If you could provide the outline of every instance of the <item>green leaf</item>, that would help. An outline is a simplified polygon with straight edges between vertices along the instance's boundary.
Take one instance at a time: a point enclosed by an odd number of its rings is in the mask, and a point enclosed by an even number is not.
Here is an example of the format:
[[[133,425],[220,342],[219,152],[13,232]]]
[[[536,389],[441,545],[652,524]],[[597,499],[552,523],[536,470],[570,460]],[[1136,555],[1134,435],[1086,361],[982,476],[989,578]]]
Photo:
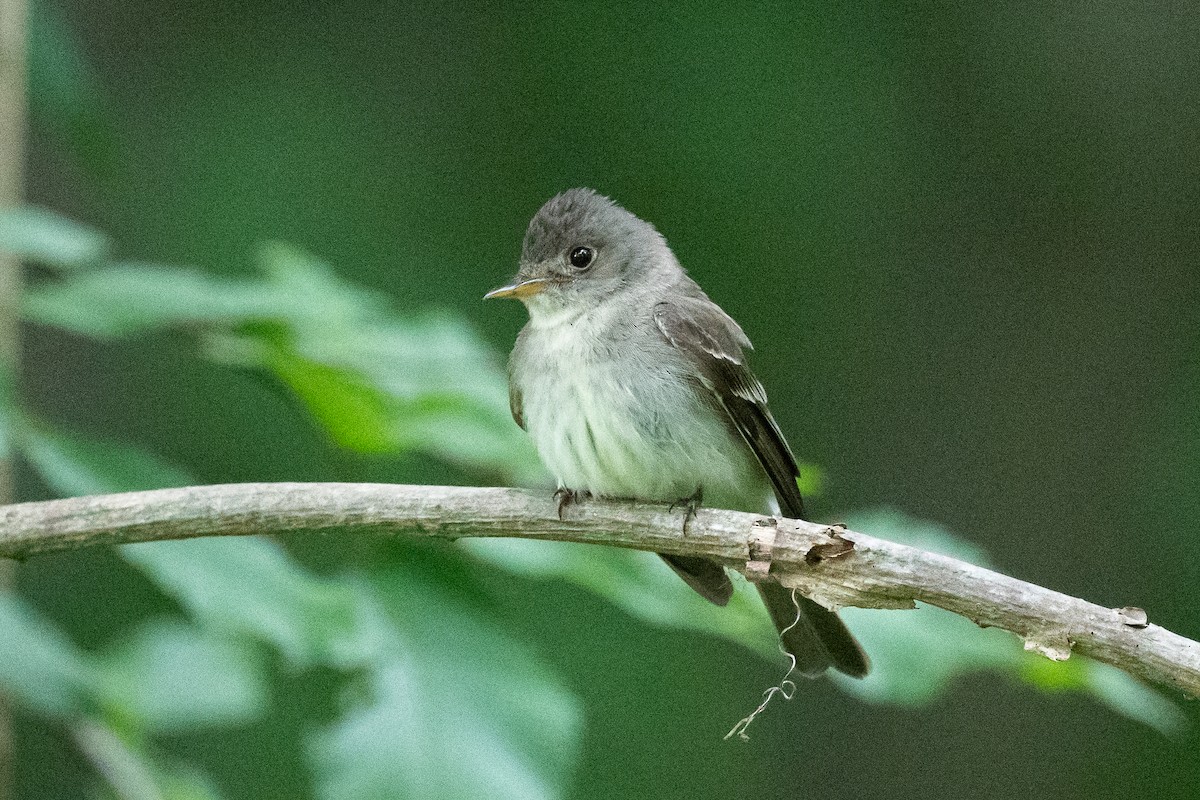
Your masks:
[[[173,763],[168,766],[159,763],[156,768],[156,776],[162,800],[221,800],[223,795],[210,778],[190,764],[181,764]]]
[[[999,629],[982,629],[967,619],[938,608],[920,604],[915,611],[845,609],[841,613],[872,659],[872,672],[860,681],[835,674],[834,679],[848,692],[869,701],[915,706],[931,701],[953,681],[972,672],[990,671],[999,673],[1044,691],[1074,691],[1086,693],[1116,712],[1167,733],[1175,732],[1183,723],[1183,715],[1174,704],[1123,671],[1077,656],[1059,663],[1025,651],[1018,637]],[[921,521],[892,510],[878,510],[851,515],[851,527],[883,538],[987,566],[984,551],[935,524]]]
[[[263,263],[265,278],[238,279],[213,276],[194,269],[135,263],[114,264],[106,269],[71,275],[58,282],[46,282],[27,291],[23,310],[29,319],[96,337],[109,338],[165,328],[222,329],[233,331],[244,325],[272,323],[271,334],[290,331],[327,331],[339,335],[387,313],[383,297],[342,282],[327,265],[285,245],[267,245]]]
[[[71,275],[60,281],[43,283],[28,290],[24,298],[23,313],[30,320],[67,329],[84,335],[107,339],[158,329],[220,324],[233,325],[252,319],[269,319],[287,309],[286,299],[259,282],[212,277],[196,270],[139,264],[123,264]]]
[[[257,352],[264,357],[260,365],[271,370],[300,397],[342,445],[374,453],[384,446],[397,451],[419,449],[464,467],[491,472],[517,483],[544,483],[546,474],[525,434],[511,421],[506,378],[498,356],[460,317],[434,312],[414,316],[397,314],[380,298],[341,282],[328,266],[297,249],[276,243],[267,245],[260,255],[260,265],[275,283],[290,290],[289,297],[295,305],[319,304],[322,314],[286,314],[287,337],[273,337],[271,347],[241,348],[240,353]]]
[[[496,800],[536,800],[560,797],[578,754],[580,713],[578,701],[537,657],[478,612],[463,607],[456,596],[430,584],[417,572],[395,568],[380,572],[361,587],[365,597],[381,606],[380,630],[387,631],[387,643],[365,686],[366,698],[355,702],[345,716],[314,737],[309,748],[318,776],[318,796],[326,800],[368,800],[414,796],[429,800],[486,797]]]
[[[262,665],[252,649],[223,637],[174,621],[158,619],[145,623],[129,638],[110,648],[98,658],[97,692],[108,715],[141,731],[172,733],[207,726],[228,726],[252,721],[263,713],[267,704],[267,687]]]
[[[154,752],[139,736],[126,737],[103,721],[84,719],[73,724],[72,731],[74,742],[82,753],[92,764],[105,782],[97,794],[106,800],[220,800],[221,794],[207,777],[189,765],[179,765]]]
[[[819,465],[808,462],[800,462],[799,467],[799,476],[796,481],[802,496],[806,498],[814,498],[819,497],[825,492],[826,474],[824,468]]]
[[[210,778],[190,764],[172,764],[168,766],[157,764],[156,773],[162,800],[222,800],[223,795]]]
[[[94,679],[94,675],[84,656],[55,628],[11,592],[0,591],[0,662],[0,689],[25,709],[47,716],[66,717],[80,713],[87,705]]]
[[[103,260],[108,253],[110,244],[108,238],[99,232],[47,209],[31,206],[0,211],[0,252],[14,255],[24,260],[62,269],[68,269],[94,265]]]
[[[391,400],[356,374],[304,359],[292,351],[280,348],[266,362],[275,373],[297,396],[338,445],[350,450],[365,453],[383,453],[397,449],[394,437],[390,434],[394,412]]]
[[[24,456],[54,491],[63,496],[80,496],[190,485],[192,478],[180,469],[151,454],[126,445],[94,440],[54,430],[43,424],[26,420],[18,427],[18,441]]]
[[[479,539],[463,539],[459,545],[478,558],[512,573],[532,578],[564,580],[593,592],[633,616],[651,624],[701,631],[723,637],[772,659],[780,658],[776,636],[756,593],[746,582],[733,575],[737,588],[727,607],[717,607],[686,587],[662,560],[652,554],[578,544],[509,539]]]
[[[202,625],[233,635],[246,635],[274,646],[297,668],[323,664],[344,669],[359,665],[374,651],[354,588],[311,575],[288,556],[282,548],[266,538],[209,538],[122,546],[121,555],[148,575],[164,592],[176,598]]]
[[[1119,714],[1147,725],[1168,736],[1179,735],[1188,726],[1188,719],[1178,705],[1116,667],[1079,657],[1072,657],[1066,661],[1058,662],[1030,655],[1023,665],[1020,677],[1024,681],[1045,691],[1084,691]]]
[[[284,318],[296,327],[351,329],[370,319],[385,318],[391,313],[389,302],[385,295],[356,286],[341,279],[330,265],[298,247],[280,241],[268,241],[259,246],[257,265],[278,294]]]
[[[835,674],[834,679],[846,691],[867,701],[908,706],[924,705],[943,693],[954,680],[967,673],[986,670],[1014,673],[1027,655],[1014,635],[998,629],[981,629],[968,619],[935,607],[919,604],[915,610],[843,609],[840,613],[871,658],[871,671],[864,679],[853,679]],[[875,533],[877,529],[866,528],[856,523],[853,528]]]
[[[460,317],[435,312],[407,317],[390,310],[383,297],[341,281],[329,266],[293,247],[271,242],[259,254],[263,278],[237,280],[211,277],[193,270],[127,265],[75,275],[31,289],[24,302],[28,319],[103,339],[163,328],[183,329],[196,335],[207,358],[239,367],[264,370],[276,376],[303,404],[341,447],[366,453],[421,451],[501,481],[543,485],[547,477],[528,438],[510,419],[506,378],[499,357]]]

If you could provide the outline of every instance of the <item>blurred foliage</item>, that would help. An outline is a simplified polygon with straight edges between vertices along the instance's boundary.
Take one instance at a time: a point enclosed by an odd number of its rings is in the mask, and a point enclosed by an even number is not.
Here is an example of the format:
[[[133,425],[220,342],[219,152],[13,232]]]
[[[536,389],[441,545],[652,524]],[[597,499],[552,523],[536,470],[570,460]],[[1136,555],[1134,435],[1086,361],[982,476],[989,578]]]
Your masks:
[[[269,700],[266,676],[259,654],[235,637],[228,637],[209,629],[198,630],[177,620],[153,619],[140,624],[127,639],[115,643],[99,658],[98,669],[104,677],[102,704],[116,725],[150,733],[170,733],[199,727],[234,726],[256,718],[263,713]]]
[[[197,271],[145,265],[114,264],[53,280],[29,291],[23,304],[28,319],[103,339],[165,329],[182,330],[194,335],[203,353],[216,362],[270,371],[301,400],[339,446],[364,453],[421,450],[497,479],[528,483],[545,477],[530,443],[511,422],[504,374],[498,357],[461,321],[437,312],[407,319],[390,311],[383,297],[339,281],[328,266],[286,244],[272,243],[263,247],[258,258],[262,279],[221,279]],[[19,236],[9,237],[9,247],[17,253],[44,252],[56,225],[62,226],[62,241],[73,242],[72,229],[44,212],[35,222],[42,228],[26,251]]]
[[[0,651],[0,680],[7,694],[26,707],[44,715],[60,717],[78,713],[83,709],[93,678],[83,658],[61,634],[9,592],[0,593],[0,628],[3,632],[5,645]]]
[[[1194,638],[1195,547],[1197,435],[1195,208],[1197,95],[1194,25],[1161,9],[853,4],[744,8],[701,4],[658,12],[615,4],[444,7],[238,3],[171,9],[150,2],[34,3],[30,14],[31,199],[103,227],[112,237],[40,207],[0,215],[0,247],[33,264],[23,384],[0,374],[0,452],[17,452],[39,493],[66,495],[232,479],[462,480],[542,486],[547,478],[507,413],[500,356],[457,314],[415,309],[462,308],[504,277],[535,202],[568,185],[590,183],[652,216],[702,282],[752,334],[778,417],[810,459],[829,508],[899,504],[953,521],[1025,577],[1116,606],[1132,600]],[[1057,664],[1022,652],[1014,638],[937,610],[844,613],[875,659],[871,679],[836,683],[867,706],[814,684],[763,719],[751,749],[712,745],[778,666],[769,628],[744,590],[723,614],[680,589],[654,558],[604,549],[481,541],[429,553],[330,536],[330,546],[231,539],[134,547],[28,564],[21,597],[0,594],[0,685],[38,725],[22,745],[37,800],[83,794],[58,763],[74,750],[109,784],[93,796],[187,798],[479,796],[576,797],[818,794],[831,797],[1195,796],[1195,739],[1165,740],[1077,702],[1085,696],[1165,733],[1180,731],[1180,709],[1122,673],[1078,658]],[[895,511],[848,516],[860,528],[983,563],[982,552]],[[493,312],[494,340],[510,342],[515,310]],[[1157,521],[1152,547],[1127,534],[1140,515]],[[128,262],[121,251],[198,268]]]
[[[110,109],[92,69],[79,50],[59,5],[41,0],[31,0],[28,18],[28,61],[29,83],[33,90],[29,94],[30,114],[44,121],[58,139],[63,150],[72,153],[83,167],[98,178],[111,175],[116,157],[116,133]],[[73,247],[77,250],[97,243],[81,237]]]
[[[915,611],[901,613],[849,608],[842,613],[872,658],[873,671],[865,679],[856,681],[837,674],[833,677],[845,691],[867,700],[916,704],[929,703],[953,681],[966,673],[989,670],[1046,691],[1075,691],[1087,693],[1113,710],[1151,726],[1165,734],[1178,734],[1188,724],[1177,705],[1117,669],[1076,656],[1060,663],[1023,650],[1012,633],[995,629],[981,629],[968,619],[922,603]],[[995,569],[981,549],[960,539],[942,526],[914,519],[890,509],[848,515],[849,525],[886,539]]]
[[[9,209],[0,217],[0,252],[17,253],[27,262],[64,270],[97,263],[108,255],[110,244],[106,236],[87,226],[79,224],[49,210],[32,207]]]
[[[445,798],[486,797],[539,800],[561,796],[578,756],[582,720],[578,700],[526,645],[506,634],[480,609],[464,605],[461,589],[435,585],[412,567],[384,563],[357,587],[378,601],[374,641],[380,646],[366,686],[371,701],[354,703],[343,717],[313,738],[310,748],[318,776],[318,795],[339,800],[397,797]]]
[[[374,645],[364,628],[363,611],[352,588],[303,573],[273,541],[214,538],[122,547],[124,557],[145,572],[150,579],[164,591],[174,596],[190,614],[206,627],[234,636],[255,640],[274,647],[296,669],[322,664],[348,670],[369,662]]]
[[[778,656],[773,628],[764,616],[755,593],[741,585],[726,607],[718,607],[702,599],[694,592],[670,591],[675,579],[666,564],[635,551],[615,550],[596,558],[595,547],[570,543],[541,543],[529,540],[481,538],[462,542],[464,548],[484,561],[514,574],[537,578],[568,581],[596,594],[633,616],[649,623],[717,634],[773,660]]]
[[[183,486],[194,483],[188,474],[149,453],[115,442],[93,440],[76,434],[59,431],[44,423],[29,419],[21,415],[21,423],[16,429],[20,453],[38,472],[44,481],[62,496],[78,496],[144,489]]]
[[[84,731],[142,769],[142,776],[169,796],[167,770],[143,746],[148,737],[205,727],[242,725],[263,715],[270,702],[263,649],[279,654],[289,670],[333,669],[344,676],[347,697],[339,718],[312,735],[308,750],[318,798],[560,797],[578,754],[582,715],[577,699],[536,655],[484,614],[472,590],[408,563],[402,553],[332,577],[313,574],[277,543],[266,539],[212,538],[123,546],[120,554],[180,605],[190,621],[156,618],[143,621],[97,656],[85,655],[12,595],[0,595],[0,638],[15,643],[0,660],[0,685],[28,708]],[[344,283],[326,266],[288,245],[270,244],[261,253],[262,279],[220,279],[192,270],[93,262],[88,269],[55,274],[29,290],[25,307],[30,320],[102,339],[171,330],[195,340],[196,352],[221,364],[269,373],[298,398],[338,446],[370,452],[419,448],[488,476],[514,481],[540,476],[508,415],[499,359],[461,321],[442,314],[409,319],[390,310],[379,296]],[[936,608],[910,612],[847,612],[847,617],[873,658],[874,670],[866,680],[837,679],[843,689],[867,701],[915,705],[928,703],[964,674],[988,669],[1046,691],[1085,691],[1120,713],[1171,733],[1184,723],[1175,706],[1122,673],[1075,659],[1057,665],[1023,652],[1009,633],[980,630],[968,621]],[[516,575],[574,583],[650,624],[706,631],[778,661],[772,630],[753,594],[744,585],[727,608],[718,608],[677,587],[664,565],[645,554],[515,540],[475,540],[464,544],[473,558]],[[66,434],[21,412],[10,395],[6,414],[18,452],[62,496],[188,484],[185,472],[133,447]],[[37,229],[5,239],[5,248],[50,265],[80,265],[78,238],[103,242],[103,237],[49,213],[17,211],[16,218]],[[891,511],[853,516],[854,525],[881,536],[982,564],[985,556],[944,530]]]

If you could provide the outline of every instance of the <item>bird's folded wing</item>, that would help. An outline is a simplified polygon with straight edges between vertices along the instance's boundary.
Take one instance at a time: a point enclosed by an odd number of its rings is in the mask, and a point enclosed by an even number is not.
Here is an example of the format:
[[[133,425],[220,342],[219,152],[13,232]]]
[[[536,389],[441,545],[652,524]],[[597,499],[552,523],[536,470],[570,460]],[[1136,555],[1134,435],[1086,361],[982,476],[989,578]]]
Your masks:
[[[658,303],[653,310],[654,321],[666,340],[692,361],[704,386],[713,393],[734,427],[745,440],[762,466],[773,487],[783,514],[792,518],[803,518],[805,512],[802,498],[797,485],[798,467],[791,451],[768,408],[765,390],[746,365],[745,351],[752,348],[741,327],[717,305],[700,292],[700,296],[687,296]]]

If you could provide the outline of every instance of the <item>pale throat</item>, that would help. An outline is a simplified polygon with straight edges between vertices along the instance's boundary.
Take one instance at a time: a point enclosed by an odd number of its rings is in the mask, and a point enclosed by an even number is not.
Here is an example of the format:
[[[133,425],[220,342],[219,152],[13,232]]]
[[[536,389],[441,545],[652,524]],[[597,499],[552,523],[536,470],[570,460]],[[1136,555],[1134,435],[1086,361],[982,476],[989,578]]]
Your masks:
[[[583,306],[578,307],[566,306],[554,302],[543,296],[536,295],[525,300],[531,326],[535,328],[552,328],[573,323],[589,309]]]

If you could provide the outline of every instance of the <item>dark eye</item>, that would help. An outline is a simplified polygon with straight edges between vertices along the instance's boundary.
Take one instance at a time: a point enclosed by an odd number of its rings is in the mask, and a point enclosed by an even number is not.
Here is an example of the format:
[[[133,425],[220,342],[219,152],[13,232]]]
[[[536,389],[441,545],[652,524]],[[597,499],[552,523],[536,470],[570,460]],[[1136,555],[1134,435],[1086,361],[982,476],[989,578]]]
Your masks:
[[[570,252],[569,257],[569,261],[574,268],[582,270],[587,268],[591,263],[594,257],[594,252],[590,247],[574,247]]]

